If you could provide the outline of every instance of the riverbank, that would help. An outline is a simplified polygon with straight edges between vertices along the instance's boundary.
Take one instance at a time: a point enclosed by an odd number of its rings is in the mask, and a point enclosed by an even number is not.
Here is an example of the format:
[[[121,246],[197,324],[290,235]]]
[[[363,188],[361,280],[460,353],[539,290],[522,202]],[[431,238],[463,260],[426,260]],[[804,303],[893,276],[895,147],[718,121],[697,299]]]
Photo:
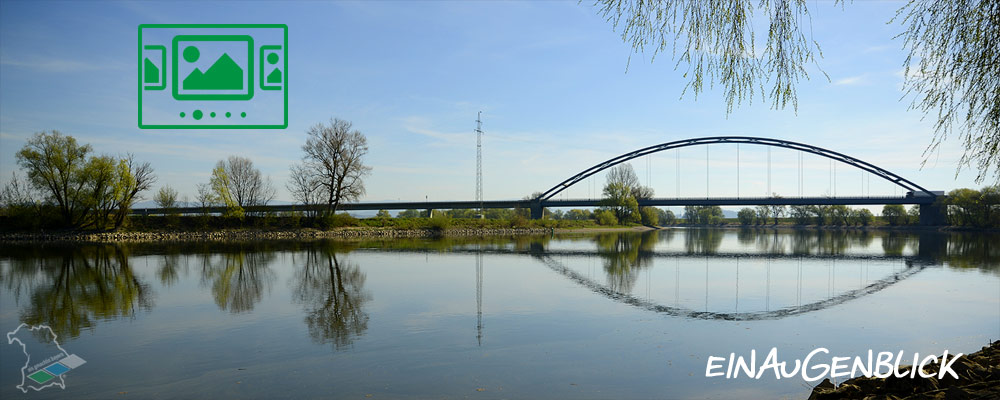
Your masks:
[[[310,228],[283,229],[241,228],[207,230],[201,229],[146,230],[142,231],[83,231],[77,230],[0,232],[0,243],[56,242],[132,242],[171,241],[234,240],[276,240],[299,239],[353,239],[469,237],[604,233],[613,232],[639,232],[683,228],[706,228],[706,226],[681,224],[665,227],[636,226],[536,227],[486,227],[414,228],[361,226],[334,228],[326,230]],[[732,230],[787,231],[839,231],[962,232],[1000,233],[998,229],[974,229],[945,226],[941,227],[925,226],[857,226],[853,227],[835,226],[764,225],[748,226],[728,224],[708,228]]]
[[[160,231],[138,232],[134,231],[104,232],[73,231],[4,233],[0,234],[0,242],[14,243],[42,242],[134,242],[169,241],[243,240],[312,239],[330,238],[334,239],[369,238],[433,238],[447,236],[473,237],[480,236],[507,236],[553,234],[553,229],[531,228],[461,228],[441,230],[433,229],[407,229],[355,227],[326,230],[307,229],[283,230],[242,229],[208,231]]]
[[[754,225],[726,224],[713,227],[728,229],[773,230],[787,230],[792,231],[801,230],[844,231],[877,231],[900,232],[965,232],[988,233],[1000,233],[1000,228],[985,228],[954,226],[947,225],[943,226],[899,225],[837,226],[839,225],[800,225],[786,224]],[[699,228],[706,228],[704,225],[678,224],[670,227]]]
[[[958,375],[958,379],[948,376],[939,380],[936,376],[927,378],[898,378],[891,376],[887,378],[867,377],[862,376],[850,379],[836,386],[827,378],[814,388],[808,400],[847,399],[864,399],[868,400],[893,399],[1000,399],[1000,341],[996,341],[976,352],[960,357],[950,367]],[[925,373],[937,374],[940,367],[939,362],[923,367]],[[900,371],[910,371],[912,366],[900,367]]]

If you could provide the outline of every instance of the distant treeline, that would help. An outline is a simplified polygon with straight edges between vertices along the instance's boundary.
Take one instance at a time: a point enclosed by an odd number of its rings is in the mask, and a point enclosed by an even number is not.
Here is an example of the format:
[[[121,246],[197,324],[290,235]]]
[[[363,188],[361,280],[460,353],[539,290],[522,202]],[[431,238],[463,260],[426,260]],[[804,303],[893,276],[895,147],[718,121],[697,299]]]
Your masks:
[[[609,171],[600,206],[596,209],[544,210],[542,220],[532,221],[527,208],[506,209],[404,210],[394,217],[386,210],[379,210],[375,218],[361,220],[336,210],[341,201],[355,201],[364,193],[363,178],[371,170],[360,161],[368,149],[364,137],[347,122],[334,119],[327,125],[319,124],[310,129],[302,164],[292,166],[292,180],[286,185],[299,204],[326,204],[323,210],[277,213],[249,211],[273,201],[276,192],[271,182],[248,158],[235,156],[219,161],[211,172],[209,182],[200,184],[194,201],[189,201],[167,185],[151,196],[158,206],[169,211],[164,217],[129,217],[132,207],[157,180],[149,163],[138,163],[133,156],[93,155],[91,146],[56,131],[37,133],[16,155],[23,177],[16,170],[0,192],[0,228],[11,230],[31,230],[57,228],[111,230],[127,227],[134,220],[134,229],[212,229],[245,227],[330,228],[349,226],[382,226],[444,229],[454,225],[465,227],[567,227],[635,225],[666,226],[682,223],[708,226],[732,223],[718,206],[687,206],[680,217],[663,208],[638,206],[639,201],[654,197],[652,188],[641,186],[630,164],[620,164]],[[842,205],[762,206],[741,209],[736,220],[743,225],[776,224],[862,226],[875,224],[906,225],[919,224],[919,208],[887,204],[877,217],[866,208],[853,209]],[[1000,186],[994,185],[979,190],[955,189],[942,202],[949,225],[977,227],[1000,227]],[[182,217],[168,210],[184,206],[204,208],[203,214]],[[327,166],[349,159],[353,164],[324,170]],[[224,207],[222,215],[210,215],[209,207]],[[539,192],[525,198],[538,198]]]

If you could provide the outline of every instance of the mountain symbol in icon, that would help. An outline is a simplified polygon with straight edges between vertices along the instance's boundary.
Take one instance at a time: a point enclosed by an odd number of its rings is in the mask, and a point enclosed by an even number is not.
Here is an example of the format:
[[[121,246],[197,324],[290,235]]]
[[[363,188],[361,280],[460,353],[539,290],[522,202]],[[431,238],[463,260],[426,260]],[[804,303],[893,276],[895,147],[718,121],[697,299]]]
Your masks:
[[[182,86],[184,90],[243,90],[244,86],[244,71],[228,54],[224,53],[203,73],[196,67],[183,81]]]

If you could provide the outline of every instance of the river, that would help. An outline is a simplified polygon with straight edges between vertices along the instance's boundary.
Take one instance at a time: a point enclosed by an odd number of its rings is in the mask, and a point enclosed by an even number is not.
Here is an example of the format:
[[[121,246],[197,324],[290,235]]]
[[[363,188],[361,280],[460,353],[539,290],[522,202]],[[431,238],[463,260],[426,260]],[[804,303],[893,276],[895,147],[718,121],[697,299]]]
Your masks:
[[[866,356],[869,350],[927,354],[973,352],[1000,335],[1000,236],[980,233],[703,229],[679,229],[656,231],[564,234],[514,237],[375,240],[3,245],[0,249],[0,329],[10,333],[23,324],[49,327],[62,349],[87,361],[62,375],[63,388],[51,387],[29,393],[32,398],[557,398],[805,398],[816,382],[765,374],[760,379],[705,377],[709,357],[764,355],[773,347],[784,361],[802,359],[815,348],[827,348],[831,355]],[[20,398],[25,355],[18,342],[0,344],[0,398]]]

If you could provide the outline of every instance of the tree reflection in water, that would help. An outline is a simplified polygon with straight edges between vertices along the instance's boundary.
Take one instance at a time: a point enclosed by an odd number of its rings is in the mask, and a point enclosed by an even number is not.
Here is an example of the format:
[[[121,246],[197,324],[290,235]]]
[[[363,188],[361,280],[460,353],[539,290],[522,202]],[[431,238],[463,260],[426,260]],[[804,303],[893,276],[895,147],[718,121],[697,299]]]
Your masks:
[[[717,253],[722,241],[725,231],[724,229],[710,228],[690,228],[684,230],[685,236],[685,249],[688,254],[713,254]]]
[[[22,323],[49,325],[60,336],[76,337],[106,320],[129,318],[153,307],[154,292],[144,276],[165,288],[190,279],[189,272],[200,275],[203,290],[209,291],[220,310],[236,313],[250,312],[262,300],[276,278],[273,269],[279,255],[291,258],[295,267],[289,282],[295,301],[304,307],[306,324],[313,340],[339,348],[347,346],[366,332],[369,316],[365,309],[373,295],[365,289],[366,276],[356,261],[346,258],[352,246],[366,248],[365,252],[410,251],[486,251],[487,255],[506,252],[546,258],[549,241],[580,241],[594,244],[593,249],[571,250],[568,254],[602,257],[608,283],[593,289],[607,295],[632,292],[640,271],[650,269],[653,259],[688,254],[719,254],[724,236],[733,232],[720,229],[678,229],[666,231],[610,233],[536,237],[446,238],[441,240],[409,239],[359,241],[349,244],[333,241],[190,242],[179,243],[81,244],[4,243],[0,248],[0,277],[3,292],[15,300],[5,310],[16,308]],[[738,242],[758,249],[757,254],[837,256],[851,253],[860,246],[869,249],[860,256],[902,258],[923,264],[975,269],[1000,276],[1000,235],[983,232],[909,232],[794,230],[776,232],[765,228],[736,232]],[[158,261],[147,275],[135,273],[130,256],[149,256]],[[682,249],[655,248],[656,244],[668,242],[673,235],[684,238]],[[738,255],[747,250],[724,248],[723,253]],[[881,245],[870,246],[876,238]]]
[[[127,247],[115,245],[87,245],[89,246],[60,248],[56,256],[48,256],[49,251],[41,250],[33,257],[15,257],[11,259],[10,268],[3,276],[7,289],[16,289],[14,297],[19,299],[22,287],[31,293],[27,305],[20,310],[20,321],[32,325],[46,324],[59,336],[78,337],[83,330],[93,329],[98,321],[122,317],[133,317],[138,310],[152,310],[153,296],[148,284],[140,280],[129,265]]]
[[[902,256],[912,235],[898,232],[888,232],[882,239],[882,247],[885,255],[892,256]]]
[[[596,235],[594,239],[597,246],[597,252],[604,262],[604,269],[607,275],[608,286],[613,290],[622,293],[630,293],[636,283],[639,271],[652,265],[652,251],[658,241],[658,231],[647,231],[645,232],[627,232],[605,233]]]
[[[179,278],[179,273],[185,269],[181,267],[182,256],[178,251],[162,255],[162,263],[158,269],[157,274],[161,284],[166,287],[171,286],[177,282]]]
[[[321,344],[331,343],[337,349],[351,345],[357,337],[363,335],[367,328],[369,316],[364,309],[366,303],[372,299],[372,295],[364,289],[366,277],[357,264],[346,260],[347,248],[330,242],[307,249],[304,266],[296,271],[294,279],[295,284],[293,290],[295,300],[304,306],[306,313],[305,322],[314,341]],[[338,258],[337,252],[345,253]]]
[[[221,309],[236,313],[250,312],[263,297],[264,292],[270,289],[270,285],[274,278],[274,274],[270,267],[275,258],[275,252],[261,249],[236,247],[227,249],[217,257],[205,255],[202,259],[202,283],[210,286],[216,305]]]

